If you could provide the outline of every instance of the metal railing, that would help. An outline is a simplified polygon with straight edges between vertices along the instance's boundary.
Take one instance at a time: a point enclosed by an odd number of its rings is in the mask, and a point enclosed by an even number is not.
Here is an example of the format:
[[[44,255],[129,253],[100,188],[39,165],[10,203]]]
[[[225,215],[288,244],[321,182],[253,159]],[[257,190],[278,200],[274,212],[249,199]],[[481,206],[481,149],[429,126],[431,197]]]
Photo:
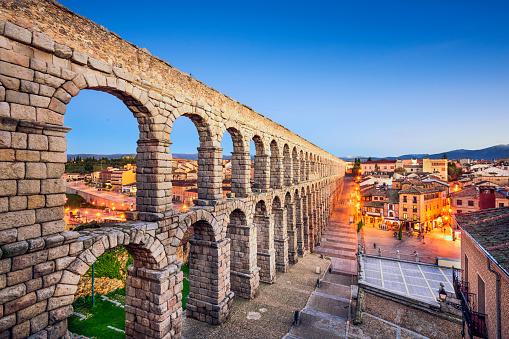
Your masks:
[[[473,311],[475,307],[475,293],[468,292],[469,290],[469,283],[465,281],[461,280],[461,270],[455,269],[453,271],[453,285],[457,298],[461,300],[461,307],[464,321],[467,325],[468,333],[471,338],[477,337],[484,338],[488,338],[486,320],[487,322],[487,315],[479,312]]]

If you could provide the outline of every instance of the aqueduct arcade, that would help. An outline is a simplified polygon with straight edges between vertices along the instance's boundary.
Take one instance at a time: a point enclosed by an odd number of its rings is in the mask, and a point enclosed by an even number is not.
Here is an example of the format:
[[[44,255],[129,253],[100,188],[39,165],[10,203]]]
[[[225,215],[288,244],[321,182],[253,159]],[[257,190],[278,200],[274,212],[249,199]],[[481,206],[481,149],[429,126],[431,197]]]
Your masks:
[[[105,250],[124,245],[135,260],[127,276],[126,315],[126,336],[153,338],[180,337],[182,322],[182,274],[175,253],[187,228],[194,227],[190,258],[190,293],[187,305],[187,316],[214,324],[223,323],[229,314],[234,295],[249,299],[257,297],[259,282],[273,283],[276,271],[284,272],[304,254],[312,252],[328,222],[332,208],[341,190],[345,167],[342,161],[276,123],[194,79],[143,49],[121,39],[118,35],[67,9],[53,0],[0,2],[0,338],[61,338],[67,335],[67,319],[73,312],[72,303],[79,279]],[[65,181],[61,178],[66,160],[66,133],[71,129],[64,126],[66,105],[83,90],[103,91],[117,97],[129,108],[140,127],[137,151],[137,211],[131,215],[132,221],[114,226],[76,232],[64,230]],[[192,120],[199,134],[198,199],[195,206],[184,212],[172,209],[171,159],[170,149],[173,121],[183,116]],[[233,140],[231,198],[222,199],[222,140],[228,132]],[[255,142],[254,180],[251,184],[251,160],[249,144]]]

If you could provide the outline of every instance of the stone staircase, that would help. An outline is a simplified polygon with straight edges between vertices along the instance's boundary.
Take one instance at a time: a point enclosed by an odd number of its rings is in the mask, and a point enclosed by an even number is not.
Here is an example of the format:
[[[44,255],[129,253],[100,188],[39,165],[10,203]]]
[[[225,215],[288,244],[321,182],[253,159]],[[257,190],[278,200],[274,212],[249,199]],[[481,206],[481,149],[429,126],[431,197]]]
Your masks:
[[[357,237],[356,226],[354,223],[350,224],[349,219],[353,208],[346,204],[342,204],[334,212],[330,222],[327,228],[323,234],[320,246],[315,247],[314,252],[331,258],[332,262],[332,272],[336,273],[357,276],[356,258],[357,246]],[[344,195],[348,195],[350,185],[346,185]]]

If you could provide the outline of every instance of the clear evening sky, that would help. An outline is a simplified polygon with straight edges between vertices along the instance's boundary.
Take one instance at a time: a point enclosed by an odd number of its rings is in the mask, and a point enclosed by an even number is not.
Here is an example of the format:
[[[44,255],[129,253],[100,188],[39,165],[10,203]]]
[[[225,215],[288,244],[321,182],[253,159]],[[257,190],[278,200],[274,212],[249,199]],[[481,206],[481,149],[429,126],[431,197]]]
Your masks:
[[[505,1],[238,1],[85,1],[61,0],[62,4],[169,62],[174,66],[286,127],[334,155],[394,156],[411,153],[437,153],[461,148],[478,149],[499,144],[508,144],[509,96],[509,2]],[[68,106],[65,125],[74,128],[68,135],[68,153],[135,153],[138,131],[136,121],[119,100],[105,93],[82,91]],[[184,116],[175,122],[171,151],[177,153],[196,153],[198,136],[191,122]],[[231,138],[225,137],[224,152],[231,152]]]

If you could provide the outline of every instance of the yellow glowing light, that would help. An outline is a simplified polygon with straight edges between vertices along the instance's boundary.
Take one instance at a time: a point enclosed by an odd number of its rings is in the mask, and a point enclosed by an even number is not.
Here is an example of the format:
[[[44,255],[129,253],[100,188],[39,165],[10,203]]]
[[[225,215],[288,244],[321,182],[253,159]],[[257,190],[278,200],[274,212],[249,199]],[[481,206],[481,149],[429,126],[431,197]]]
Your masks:
[[[115,203],[111,203],[112,207],[114,204]]]
[[[121,206],[124,206],[124,204],[121,204]]]
[[[98,217],[102,214],[99,213],[97,213],[96,216]]]
[[[106,203],[102,202],[102,206],[103,205]]]
[[[124,218],[125,217],[124,214],[120,214],[122,215],[119,217]]]
[[[117,208],[113,207],[112,206],[112,210],[115,210]]]
[[[449,209],[449,212],[452,212],[452,209]]]
[[[445,216],[445,220],[448,220],[448,218],[449,217]]]
[[[85,210],[85,214],[88,214],[90,212],[86,211]]]
[[[71,208],[66,208],[65,210],[67,213],[70,209]]]
[[[183,209],[186,209],[188,207],[185,205],[184,204]]]
[[[95,201],[93,201],[92,204],[95,204]]]

